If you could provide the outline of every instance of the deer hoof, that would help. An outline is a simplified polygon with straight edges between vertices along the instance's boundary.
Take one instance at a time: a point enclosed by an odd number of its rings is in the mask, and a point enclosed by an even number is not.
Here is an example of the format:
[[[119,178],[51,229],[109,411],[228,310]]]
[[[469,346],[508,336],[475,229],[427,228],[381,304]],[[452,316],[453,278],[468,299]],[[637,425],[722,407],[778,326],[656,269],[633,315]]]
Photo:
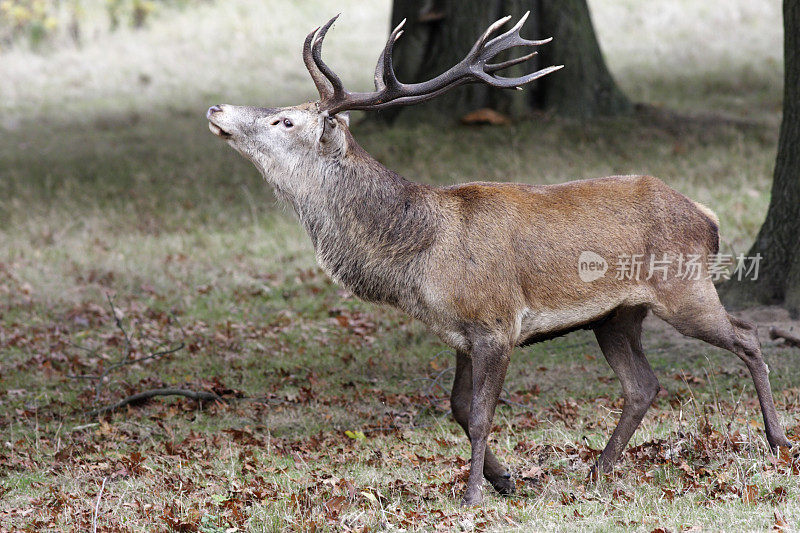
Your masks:
[[[797,447],[792,445],[790,441],[784,437],[776,439],[768,439],[772,451],[776,453],[780,453],[779,448],[784,447],[797,452]]]
[[[488,479],[493,488],[500,494],[505,496],[514,494],[516,489],[514,480],[511,478],[510,474],[506,474],[493,479]]]
[[[482,493],[480,490],[474,491],[467,490],[463,496],[461,500],[461,506],[464,507],[476,506],[482,504]]]

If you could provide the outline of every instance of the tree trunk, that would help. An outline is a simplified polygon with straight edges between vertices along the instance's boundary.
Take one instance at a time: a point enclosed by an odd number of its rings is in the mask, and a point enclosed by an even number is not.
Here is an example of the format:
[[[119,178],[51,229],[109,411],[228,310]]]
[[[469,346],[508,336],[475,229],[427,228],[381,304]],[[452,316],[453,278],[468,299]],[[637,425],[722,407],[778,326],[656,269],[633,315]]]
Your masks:
[[[724,302],[736,307],[758,304],[772,304],[785,305],[795,317],[800,311],[800,0],[784,0],[784,57],[785,67],[783,115],[769,208],[766,218],[748,255],[752,257],[759,253],[762,257],[758,279],[754,281],[744,280],[728,281],[721,290]]]
[[[528,85],[524,91],[494,89],[482,84],[473,84],[458,88],[432,102],[410,108],[385,111],[382,115],[391,120],[401,112],[405,116],[423,120],[440,119],[442,114],[457,118],[478,108],[489,107],[516,116],[527,114],[532,110],[550,110],[563,115],[582,118],[623,113],[631,109],[630,103],[616,85],[605,64],[595,34],[586,0],[393,0],[392,26],[407,18],[405,30],[395,49],[395,69],[400,80],[406,82],[417,82],[432,78],[453,66],[464,57],[480,34],[494,21],[506,15],[514,17],[505,30],[528,10],[532,13],[521,33],[525,38],[538,39],[552,36],[554,41],[538,48],[539,55],[525,64],[514,67],[501,74],[514,77],[553,64],[564,64],[565,68]],[[515,56],[521,55],[523,50],[512,50]]]

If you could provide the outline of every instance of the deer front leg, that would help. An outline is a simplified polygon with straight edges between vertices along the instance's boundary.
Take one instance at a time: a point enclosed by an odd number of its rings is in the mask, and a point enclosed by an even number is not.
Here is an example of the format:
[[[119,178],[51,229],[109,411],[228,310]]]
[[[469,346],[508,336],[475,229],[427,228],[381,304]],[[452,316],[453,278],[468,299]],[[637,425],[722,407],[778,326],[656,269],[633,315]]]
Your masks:
[[[472,360],[467,353],[458,350],[455,374],[451,396],[451,408],[454,419],[462,427],[468,439],[470,436],[469,427],[470,405],[472,397]],[[484,461],[483,473],[485,477],[499,494],[505,495],[514,494],[515,486],[507,470],[487,446]]]
[[[471,443],[471,454],[470,473],[465,494],[462,500],[462,505],[474,505],[482,502],[482,486],[488,436],[490,432],[496,404],[500,394],[507,370],[511,348],[490,339],[480,339],[474,343],[471,355],[472,363],[472,398],[469,416],[469,436]]]

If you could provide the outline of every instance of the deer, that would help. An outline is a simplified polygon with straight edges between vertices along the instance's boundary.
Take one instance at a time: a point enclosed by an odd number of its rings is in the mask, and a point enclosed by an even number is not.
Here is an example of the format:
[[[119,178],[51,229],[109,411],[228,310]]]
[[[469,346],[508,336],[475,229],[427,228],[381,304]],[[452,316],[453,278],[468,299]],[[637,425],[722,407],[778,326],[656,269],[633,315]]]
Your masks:
[[[411,181],[386,168],[358,145],[349,128],[349,110],[371,111],[424,102],[466,83],[483,83],[496,88],[517,88],[562,68],[553,65],[518,77],[503,77],[498,72],[531,59],[537,52],[493,63],[494,58],[507,50],[537,47],[551,40],[527,40],[519,34],[528,14],[501,35],[497,33],[512,17],[504,17],[489,26],[461,61],[437,77],[418,83],[399,82],[391,64],[395,41],[402,35],[403,22],[392,31],[376,64],[373,92],[350,92],[322,58],[322,42],[338,15],[307,35],[301,55],[319,94],[319,101],[278,108],[214,105],[206,111],[210,131],[252,162],[279,199],[290,205],[310,238],[319,265],[328,276],[362,300],[394,306],[424,324],[457,354],[450,402],[453,416],[471,443],[470,472],[461,504],[474,506],[482,502],[484,477],[501,496],[515,492],[515,480],[486,444],[513,349],[585,329],[592,330],[604,356],[620,382],[624,403],[617,426],[590,471],[597,475],[610,473],[661,388],[642,348],[642,322],[650,312],[686,335],[734,353],[746,364],[755,386],[770,448],[791,447],[779,421],[755,325],[727,313],[709,276],[709,256],[719,251],[719,221],[714,212],[650,176],[612,176],[548,185],[484,182],[438,187]],[[702,256],[701,276],[686,278],[672,261],[661,274],[645,278],[596,275],[584,282],[578,268],[584,253],[605,261],[621,256]]]

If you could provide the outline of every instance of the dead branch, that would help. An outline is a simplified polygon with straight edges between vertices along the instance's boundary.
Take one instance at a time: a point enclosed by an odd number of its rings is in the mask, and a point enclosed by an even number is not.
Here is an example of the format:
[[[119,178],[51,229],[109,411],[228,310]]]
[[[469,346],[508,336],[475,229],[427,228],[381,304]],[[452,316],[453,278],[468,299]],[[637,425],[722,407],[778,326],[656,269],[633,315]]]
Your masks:
[[[115,306],[113,297],[107,293],[107,301],[116,326],[124,336],[125,344],[116,362],[93,374],[68,376],[77,379],[95,380],[95,402],[99,401],[102,390],[106,383],[108,377],[111,373],[124,367],[150,360],[155,360],[174,353],[185,347],[185,342],[182,341],[170,347],[168,342],[163,342],[155,346],[152,352],[139,357],[131,358],[134,348],[131,338],[124,326]],[[178,388],[162,388],[148,390],[131,395],[113,404],[93,409],[85,414],[90,417],[114,411],[130,404],[141,403],[158,396],[183,396],[200,402],[207,401],[227,401],[218,395],[211,392],[189,390]],[[185,339],[186,335],[181,323],[172,315]],[[91,353],[95,351],[79,346],[75,346]]]
[[[94,376],[97,380],[95,391],[95,402],[99,399],[102,388],[105,382],[106,377],[112,372],[122,367],[157,358],[177,352],[185,347],[185,342],[180,342],[179,344],[172,348],[165,350],[160,350],[144,356],[132,359],[123,360],[108,367],[98,376]]]
[[[102,371],[100,375],[95,377],[97,380],[95,388],[95,401],[99,400],[102,388],[105,383],[106,379],[110,373],[120,368],[149,360],[156,359],[177,352],[185,347],[185,343],[181,342],[173,348],[163,350],[159,349],[167,343],[163,343],[156,347],[156,351],[147,355],[138,358],[130,359],[133,349],[132,341],[127,331],[124,327],[118,314],[111,294],[107,293],[107,300],[116,325],[123,335],[125,339],[125,347],[117,363],[110,365]],[[185,337],[182,326],[178,323],[181,330]]]
[[[129,396],[113,404],[90,411],[87,415],[94,416],[114,411],[130,404],[134,404],[141,403],[155,397],[164,396],[183,396],[199,402],[209,402],[213,401],[226,402],[224,398],[213,393],[204,391],[196,391],[184,389],[172,388],[164,388],[162,389],[153,389],[137,393]]]
[[[773,326],[769,330],[769,335],[771,340],[783,339],[786,346],[791,346],[796,348],[800,348],[800,337],[795,336],[784,330],[779,329]]]

